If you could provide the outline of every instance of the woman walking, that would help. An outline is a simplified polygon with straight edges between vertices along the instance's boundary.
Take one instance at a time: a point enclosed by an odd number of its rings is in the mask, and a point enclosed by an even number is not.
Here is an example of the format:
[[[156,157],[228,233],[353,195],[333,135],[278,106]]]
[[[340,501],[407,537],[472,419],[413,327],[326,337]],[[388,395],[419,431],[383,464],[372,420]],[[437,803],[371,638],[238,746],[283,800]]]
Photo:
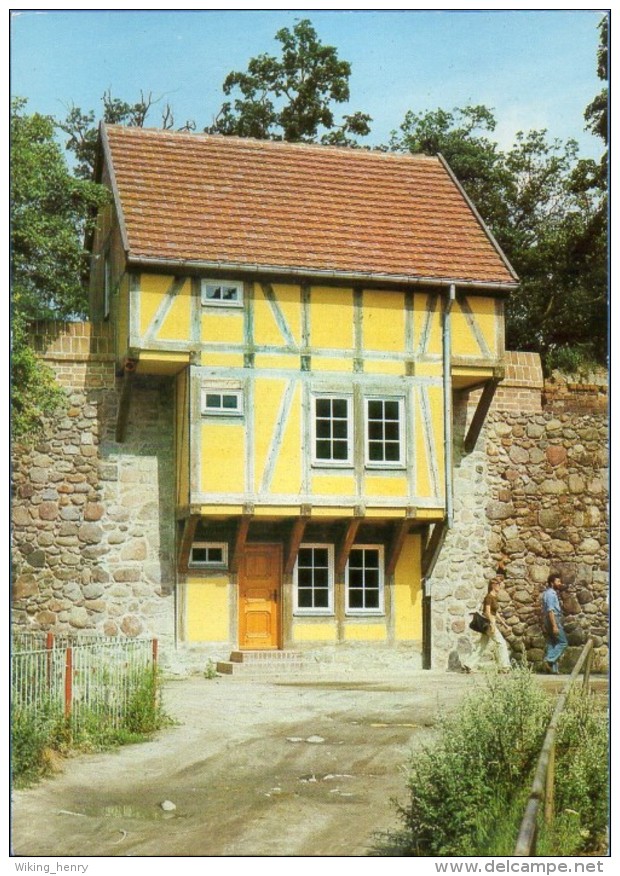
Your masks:
[[[474,650],[469,656],[466,661],[462,661],[463,670],[468,673],[474,672],[485,654],[491,649],[498,668],[500,672],[507,672],[511,670],[508,646],[497,626],[498,612],[498,595],[502,582],[501,577],[496,577],[489,582],[487,594],[483,600],[482,613],[490,623],[486,632],[481,634],[480,638]]]

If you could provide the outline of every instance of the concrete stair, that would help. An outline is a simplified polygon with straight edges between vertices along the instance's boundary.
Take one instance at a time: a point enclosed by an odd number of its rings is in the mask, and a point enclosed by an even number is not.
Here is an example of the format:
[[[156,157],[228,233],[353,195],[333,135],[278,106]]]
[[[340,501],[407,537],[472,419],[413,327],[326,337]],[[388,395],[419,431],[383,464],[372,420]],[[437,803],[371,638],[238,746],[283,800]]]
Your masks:
[[[284,650],[261,650],[259,651],[233,651],[228,661],[220,661],[216,663],[216,670],[219,674],[243,677],[270,677],[283,674],[299,673],[308,667],[300,651]]]

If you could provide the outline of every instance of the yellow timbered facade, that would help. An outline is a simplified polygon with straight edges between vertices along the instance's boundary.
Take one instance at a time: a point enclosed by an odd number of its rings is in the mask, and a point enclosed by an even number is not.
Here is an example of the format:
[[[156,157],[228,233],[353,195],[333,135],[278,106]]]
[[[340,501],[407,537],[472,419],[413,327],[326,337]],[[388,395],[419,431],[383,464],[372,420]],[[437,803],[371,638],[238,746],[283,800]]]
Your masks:
[[[114,193],[109,207],[102,212],[93,244],[92,314],[114,321],[118,369],[123,381],[116,439],[120,442],[135,375],[166,377],[174,386],[175,456],[177,552],[177,635],[180,642],[234,650],[289,649],[362,642],[422,650],[430,641],[430,601],[424,587],[452,519],[453,403],[458,394],[484,388],[464,444],[473,444],[504,367],[504,297],[516,285],[516,277],[442,159],[108,127],[102,129],[101,178]]]

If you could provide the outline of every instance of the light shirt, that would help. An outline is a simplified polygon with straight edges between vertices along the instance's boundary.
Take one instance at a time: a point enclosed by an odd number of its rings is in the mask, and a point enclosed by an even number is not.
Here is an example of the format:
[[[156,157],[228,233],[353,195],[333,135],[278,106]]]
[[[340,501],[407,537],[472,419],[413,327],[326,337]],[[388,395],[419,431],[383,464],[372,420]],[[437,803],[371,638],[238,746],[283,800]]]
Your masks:
[[[551,587],[547,587],[543,593],[542,598],[542,612],[544,621],[548,623],[548,612],[553,611],[557,622],[561,622],[562,614],[560,603],[556,590]]]

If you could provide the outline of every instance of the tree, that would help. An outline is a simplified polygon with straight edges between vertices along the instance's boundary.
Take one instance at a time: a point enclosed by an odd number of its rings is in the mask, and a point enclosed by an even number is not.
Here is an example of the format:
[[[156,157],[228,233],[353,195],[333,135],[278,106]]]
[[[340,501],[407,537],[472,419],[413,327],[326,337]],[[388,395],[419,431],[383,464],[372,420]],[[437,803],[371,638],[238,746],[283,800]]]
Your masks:
[[[310,21],[304,18],[291,29],[283,28],[274,35],[282,47],[280,58],[264,54],[249,60],[247,72],[232,71],[223,82],[223,91],[227,96],[236,90],[241,94],[232,101],[225,102],[208,132],[264,139],[310,142],[316,141],[322,129],[321,142],[342,145],[356,145],[349,135],[364,136],[369,133],[370,116],[359,112],[344,116],[341,124],[337,126],[331,106],[332,102],[344,103],[349,100],[350,63],[340,60],[336,48],[321,43]]]
[[[390,149],[433,154],[442,153],[519,275],[521,288],[509,299],[507,310],[507,343],[513,349],[539,351],[551,365],[559,352],[570,350],[573,362],[582,357],[604,360],[606,315],[603,302],[598,293],[593,293],[592,278],[586,266],[590,265],[601,237],[596,235],[588,243],[582,233],[596,209],[596,198],[575,188],[574,175],[578,165],[576,142],[549,141],[545,130],[519,133],[512,148],[504,153],[489,137],[496,125],[492,111],[483,106],[471,106],[449,112],[440,109],[422,114],[408,113],[399,131],[392,135]],[[581,254],[575,244],[580,239],[583,244]]]
[[[93,179],[97,155],[98,127],[95,123],[95,111],[84,112],[75,105],[71,105],[65,119],[57,123],[59,129],[66,133],[69,139],[65,143],[66,149],[74,154],[76,161],[75,174],[82,179]],[[109,88],[101,98],[103,106],[102,120],[108,124],[118,124],[130,126],[143,127],[153,106],[159,102],[161,98],[154,98],[151,92],[141,91],[139,100],[134,103],[129,103],[113,96]],[[168,130],[175,127],[174,114],[170,104],[166,102],[161,112],[161,128]],[[196,126],[193,121],[189,120],[177,130],[194,130]]]
[[[85,312],[87,301],[83,280],[87,266],[87,255],[81,243],[88,217],[107,196],[102,187],[72,177],[68,172],[61,148],[54,138],[55,125],[52,118],[38,114],[26,115],[26,100],[15,99],[11,108],[11,274],[12,296],[12,388],[14,434],[19,434],[35,426],[42,411],[47,410],[57,396],[27,345],[27,326],[33,319],[70,318]]]

